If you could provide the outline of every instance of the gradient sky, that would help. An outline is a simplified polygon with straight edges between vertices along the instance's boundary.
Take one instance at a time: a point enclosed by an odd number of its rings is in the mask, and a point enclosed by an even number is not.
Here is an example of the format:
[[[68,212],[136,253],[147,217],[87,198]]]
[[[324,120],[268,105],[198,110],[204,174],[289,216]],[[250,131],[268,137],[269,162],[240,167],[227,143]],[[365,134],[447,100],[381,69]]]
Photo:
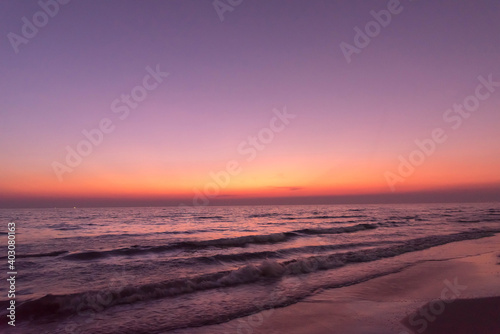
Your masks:
[[[343,42],[354,45],[355,27],[363,28],[374,19],[369,12],[387,9],[387,1],[298,1],[246,0],[226,13],[222,22],[210,1],[73,1],[65,5],[25,44],[20,44],[16,54],[9,40],[8,33],[22,34],[23,16],[32,22],[34,14],[42,9],[35,1],[8,1],[0,3],[0,31],[3,35],[0,53],[0,206],[112,205],[191,204],[197,190],[202,194],[211,180],[210,173],[225,170],[228,161],[238,161],[240,169],[227,186],[219,187],[217,197],[208,198],[210,203],[282,203],[288,198],[309,203],[350,201],[358,196],[360,201],[396,201],[409,194],[425,194],[414,200],[500,200],[500,86],[455,131],[443,118],[445,111],[475,92],[480,76],[500,81],[500,5],[499,1],[401,0],[401,10],[348,64],[339,44]],[[116,128],[71,172],[63,174],[61,183],[53,169],[53,161],[65,163],[67,145],[73,148],[85,138],[81,131],[97,128],[102,118],[110,118]],[[414,140],[430,138],[434,128],[443,128],[447,138],[412,174],[396,185],[393,194],[386,180],[386,171],[397,173],[400,155],[406,158],[417,148]],[[110,108],[113,101],[143,82],[147,67],[157,67],[170,75],[123,120]],[[236,149],[243,142],[268,126],[275,112],[284,108],[296,117],[250,161]]]

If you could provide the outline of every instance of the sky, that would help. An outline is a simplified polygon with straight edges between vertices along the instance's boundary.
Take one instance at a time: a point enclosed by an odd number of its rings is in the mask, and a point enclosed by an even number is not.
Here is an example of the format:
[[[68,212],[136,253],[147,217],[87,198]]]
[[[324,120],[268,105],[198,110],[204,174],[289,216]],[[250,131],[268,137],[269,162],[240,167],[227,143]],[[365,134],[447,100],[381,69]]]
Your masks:
[[[448,201],[500,201],[500,69],[500,3],[496,1],[407,0],[375,1],[222,0],[210,1],[74,1],[61,0],[21,1],[7,0],[0,3],[0,32],[3,36],[0,48],[0,207],[143,205],[188,205]]]

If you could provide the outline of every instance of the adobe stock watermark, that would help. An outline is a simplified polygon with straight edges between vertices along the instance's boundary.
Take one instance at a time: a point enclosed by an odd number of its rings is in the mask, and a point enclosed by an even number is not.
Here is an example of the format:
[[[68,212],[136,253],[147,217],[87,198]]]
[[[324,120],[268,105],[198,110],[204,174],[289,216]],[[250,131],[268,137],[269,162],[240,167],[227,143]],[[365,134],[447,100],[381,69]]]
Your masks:
[[[433,300],[408,317],[408,323],[407,327],[414,332],[421,333],[425,332],[431,322],[435,321],[439,315],[443,314],[447,304],[453,303],[467,288],[467,286],[459,284],[457,276],[455,277],[452,283],[447,279],[442,282],[445,286],[442,290],[439,298]],[[407,332],[402,332],[399,334],[410,334]]]
[[[20,34],[8,32],[7,37],[15,53],[19,54],[19,46],[22,44],[28,44],[29,41],[37,36],[39,30],[47,25],[51,18],[53,18],[59,13],[61,6],[67,4],[72,0],[39,0],[38,4],[41,10],[34,13],[30,19],[24,15],[21,20],[22,22]]]
[[[225,18],[224,17],[224,13],[234,11],[235,7],[236,7],[242,4],[243,0],[213,0],[212,4],[221,22],[223,22]]]
[[[259,152],[264,150],[274,139],[276,134],[282,132],[297,115],[288,113],[285,105],[282,111],[275,109],[273,110],[274,116],[270,119],[268,127],[264,127],[255,135],[250,135],[238,145],[236,150],[239,155],[245,157],[245,162],[251,162],[256,158]],[[231,160],[226,163],[225,169],[215,172],[210,172],[209,175],[212,181],[206,183],[202,190],[194,188],[193,206],[205,206],[209,204],[209,199],[216,197],[222,189],[226,188],[230,183],[232,177],[239,175],[243,170],[242,163],[237,160]]]
[[[396,189],[395,186],[399,183],[401,183],[414,174],[416,167],[421,166],[427,159],[435,153],[439,145],[444,143],[449,138],[444,128],[438,127],[432,130],[429,137],[422,140],[416,139],[414,142],[417,147],[407,155],[407,158],[401,155],[398,156],[399,162],[399,166],[395,172],[387,171],[383,174],[388,186],[393,193]],[[496,90],[500,86],[500,82],[493,81],[493,75],[489,74],[486,78],[480,74],[477,79],[479,82],[474,91],[474,93],[465,97],[462,103],[456,103],[444,112],[442,117],[444,122],[451,125],[451,129],[458,130],[462,125],[465,119],[469,118],[473,112],[477,111],[483,102],[489,98]]]
[[[106,117],[101,119],[96,127],[88,130],[84,128],[81,132],[84,138],[79,141],[74,147],[70,146],[66,146],[66,155],[64,163],[57,161],[53,161],[51,165],[54,172],[60,183],[63,182],[63,174],[72,172],[83,162],[83,158],[88,156],[93,152],[94,148],[102,144],[106,135],[108,135],[114,131],[116,126],[112,119]],[[124,121],[130,114],[131,110],[136,109],[142,101],[148,97],[149,93],[157,89],[164,79],[168,77],[169,73],[160,71],[159,63],[154,69],[148,66],[145,69],[147,73],[143,78],[141,83],[132,88],[129,94],[123,94],[111,102],[110,108],[113,113],[117,115],[118,119]]]
[[[380,11],[371,10],[370,15],[374,18],[365,24],[363,29],[357,26],[354,29],[355,35],[354,35],[352,44],[342,41],[339,46],[348,64],[352,62],[352,56],[355,54],[359,54],[370,44],[372,39],[380,35],[383,28],[387,28],[392,21],[393,17],[400,14],[404,8],[401,4],[401,0],[389,0],[385,9],[379,10]],[[415,0],[409,0],[410,2]]]

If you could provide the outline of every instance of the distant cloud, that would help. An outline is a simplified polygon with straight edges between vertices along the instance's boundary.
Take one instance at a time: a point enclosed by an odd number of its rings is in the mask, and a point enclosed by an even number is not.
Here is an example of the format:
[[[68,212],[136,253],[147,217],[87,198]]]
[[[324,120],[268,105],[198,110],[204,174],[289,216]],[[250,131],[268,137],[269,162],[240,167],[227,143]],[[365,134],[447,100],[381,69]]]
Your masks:
[[[295,191],[304,189],[306,188],[300,187],[284,187],[270,186],[270,188],[277,189],[283,189],[287,190],[286,189],[290,191]]]

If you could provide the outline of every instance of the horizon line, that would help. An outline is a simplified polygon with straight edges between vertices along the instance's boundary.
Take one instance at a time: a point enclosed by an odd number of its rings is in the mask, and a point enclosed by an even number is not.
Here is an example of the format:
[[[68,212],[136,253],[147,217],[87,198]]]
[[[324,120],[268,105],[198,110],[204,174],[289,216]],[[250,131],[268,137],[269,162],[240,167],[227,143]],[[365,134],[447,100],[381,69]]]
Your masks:
[[[246,197],[213,197],[205,204],[193,204],[193,198],[179,197],[175,198],[166,196],[139,196],[135,197],[121,196],[102,196],[52,197],[48,196],[0,197],[0,209],[43,208],[74,208],[129,207],[176,207],[237,206],[280,205],[343,205],[354,204],[358,205],[381,204],[403,204],[458,203],[481,203],[500,202],[500,188],[495,187],[491,188],[471,188],[448,190],[428,190],[408,192],[356,194],[329,195],[291,196],[280,196],[272,197],[268,196]]]

